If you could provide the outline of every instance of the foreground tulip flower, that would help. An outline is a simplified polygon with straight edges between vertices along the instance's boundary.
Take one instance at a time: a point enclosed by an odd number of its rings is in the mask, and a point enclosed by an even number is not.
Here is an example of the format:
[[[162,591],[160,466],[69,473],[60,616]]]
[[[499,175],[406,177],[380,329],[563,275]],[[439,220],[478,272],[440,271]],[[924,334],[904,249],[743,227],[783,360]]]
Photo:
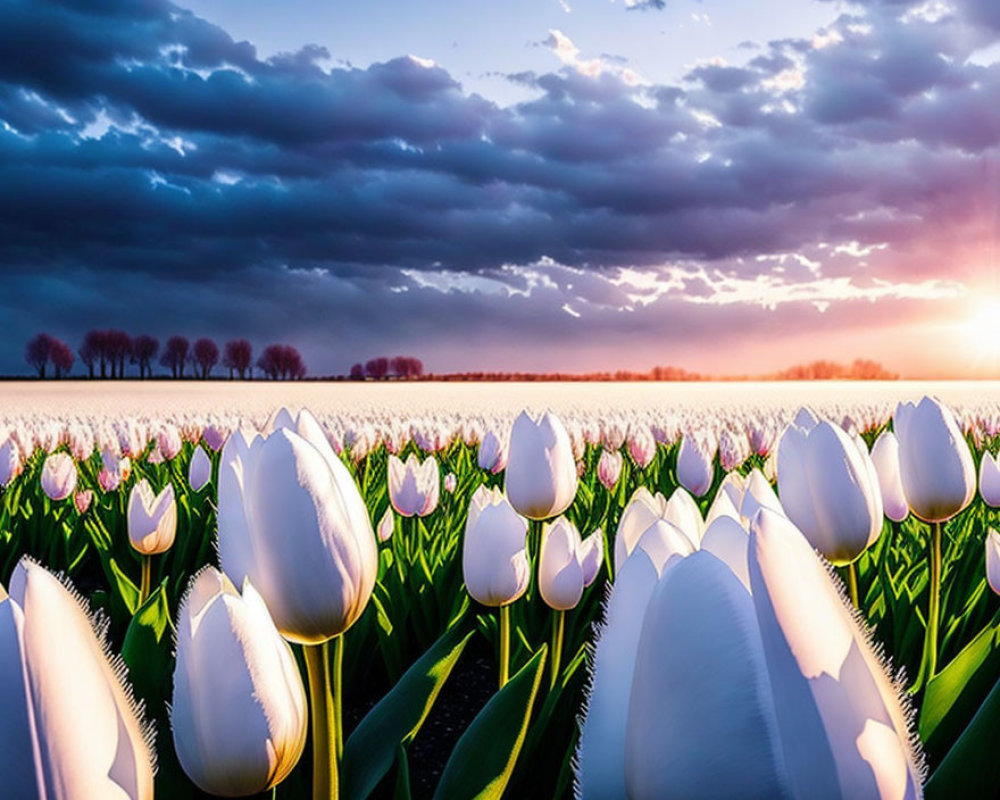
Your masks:
[[[871,456],[878,478],[885,516],[895,522],[902,522],[909,514],[909,509],[903,489],[900,476],[899,449],[898,441],[891,431],[886,430],[881,433],[872,447]]]
[[[1000,465],[994,455],[988,451],[983,453],[980,465],[979,480],[979,490],[984,503],[993,508],[1000,507]]]
[[[925,397],[916,405],[906,403],[898,405],[892,422],[899,444],[900,477],[907,503],[915,516],[933,525],[928,548],[929,584],[923,657],[914,687],[920,688],[935,675],[937,665],[942,565],[941,546],[942,524],[970,504],[976,489],[975,466],[968,446],[951,411],[936,400]]]
[[[415,454],[411,454],[404,464],[397,456],[390,456],[388,464],[388,485],[390,501],[397,512],[403,517],[426,516],[434,511],[439,502],[440,476],[437,460],[430,455],[421,463]]]
[[[883,509],[877,474],[867,451],[861,449],[842,429],[827,422],[821,422],[809,429],[792,424],[786,430],[778,446],[778,486],[781,504],[787,516],[805,536],[809,543],[835,565],[849,565],[848,574],[850,595],[855,608],[859,607],[857,579],[853,563],[881,534],[883,519]]]
[[[597,467],[597,474],[600,482],[606,490],[611,491],[617,483],[622,471],[623,463],[623,458],[621,452],[615,451],[603,450],[599,459]]]
[[[77,469],[72,457],[65,453],[56,453],[48,456],[44,462],[40,480],[43,491],[51,501],[61,501],[73,494],[77,483]]]
[[[500,606],[501,649],[500,666],[500,687],[508,680],[509,656],[509,605],[522,596],[530,583],[531,568],[526,547],[527,521],[517,513],[499,490],[480,486],[471,499],[464,535],[462,559],[464,581],[468,592],[477,602],[487,606]]]
[[[572,503],[577,489],[576,467],[569,435],[560,420],[551,413],[545,413],[537,423],[523,411],[516,420],[511,430],[506,473],[506,491],[510,504],[519,514],[530,519],[543,520],[562,514]]]
[[[825,568],[800,532],[784,516],[765,508],[755,516],[749,551],[750,592],[721,560],[704,550],[669,565],[650,594],[637,647],[627,714],[624,776],[628,798],[825,797],[920,798],[920,756],[913,751],[905,708],[878,657],[844,605]],[[581,750],[581,773],[586,776],[586,753]]]
[[[208,566],[194,578],[180,609],[177,636],[177,657],[170,715],[174,746],[183,770],[201,790],[215,795],[235,797],[265,792],[282,781],[297,764],[306,743],[308,718],[305,693],[291,649],[276,630],[262,599],[247,580],[241,596],[225,575]]]
[[[120,798],[124,800],[153,800],[153,754],[130,692],[121,685],[118,671],[107,660],[106,652],[78,598],[42,566],[23,558],[10,579],[9,596],[0,590],[0,706],[4,714],[4,747],[0,749],[0,769],[4,797],[68,800],[75,798]]]
[[[133,486],[128,503],[128,531],[131,545],[142,557],[142,568],[140,590],[140,605],[149,597],[151,586],[151,556],[165,552],[173,545],[176,533],[177,513],[173,485],[169,484],[155,496],[147,480],[143,479]]]
[[[894,418],[894,426],[899,445],[900,476],[905,497],[914,514],[924,521],[934,523],[944,522],[965,508],[972,501],[976,486],[975,466],[968,446],[951,411],[936,400],[925,397],[917,404],[906,403],[898,405]]]
[[[220,559],[225,573],[241,586],[247,577],[263,598],[277,628],[285,638],[304,645],[313,725],[313,797],[318,799],[336,796],[338,789],[338,749],[342,741],[340,688],[343,647],[342,634],[361,616],[374,588],[378,565],[377,543],[366,506],[348,470],[332,450],[324,431],[305,409],[290,423],[290,414],[276,415],[269,435],[248,440],[240,430],[232,435],[223,450],[219,476],[218,532]],[[327,643],[334,639],[332,671]]]
[[[712,453],[704,442],[700,442],[690,434],[685,434],[681,442],[677,457],[677,466],[676,471],[678,483],[697,497],[703,496],[710,488],[713,477]]]
[[[985,559],[987,580],[990,587],[996,594],[1000,595],[1000,533],[991,527],[988,532],[985,544]]]
[[[189,465],[188,476],[189,483],[193,491],[198,492],[208,484],[211,479],[212,466],[211,461],[204,449],[199,444],[194,451]]]

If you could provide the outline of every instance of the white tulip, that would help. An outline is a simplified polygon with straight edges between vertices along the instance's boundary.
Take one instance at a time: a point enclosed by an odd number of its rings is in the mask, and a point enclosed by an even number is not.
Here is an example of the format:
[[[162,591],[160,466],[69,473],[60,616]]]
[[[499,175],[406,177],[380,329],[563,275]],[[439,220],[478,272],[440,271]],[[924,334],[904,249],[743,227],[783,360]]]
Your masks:
[[[292,651],[273,624],[263,600],[247,580],[241,596],[226,576],[209,566],[194,578],[179,613],[171,718],[174,746],[184,771],[202,791],[231,798],[264,792],[282,781],[297,764],[306,743],[308,718],[305,693]]]
[[[388,486],[390,501],[393,507],[403,517],[426,516],[434,511],[439,502],[440,476],[437,460],[430,455],[421,463],[415,454],[411,454],[404,464],[396,455],[389,456],[388,467]]]
[[[708,491],[712,483],[714,472],[713,460],[714,452],[703,442],[698,440],[690,434],[685,434],[681,442],[677,457],[676,475],[679,484],[687,489],[696,496],[701,497]]]
[[[900,477],[899,444],[893,432],[887,430],[882,432],[876,440],[871,451],[871,457],[877,474],[886,517],[896,522],[902,521],[910,514]]]
[[[173,545],[176,533],[177,513],[173,485],[169,483],[155,496],[147,480],[143,479],[134,485],[131,491],[128,506],[128,531],[131,544],[134,549],[143,555],[149,556],[165,552]]]
[[[209,457],[200,444],[194,450],[189,466],[188,476],[189,484],[194,492],[198,492],[208,484],[211,479],[212,464]]]
[[[71,456],[65,453],[56,453],[48,456],[44,462],[40,480],[43,491],[52,501],[61,501],[73,494],[77,481],[77,470],[76,465]]]
[[[995,593],[1000,594],[1000,534],[994,529],[990,527],[985,543],[985,560],[987,580],[991,588]]]
[[[979,480],[980,494],[984,502],[992,508],[1000,507],[1000,465],[993,454],[987,451],[983,455],[980,465]]]
[[[506,493],[513,508],[521,515],[536,520],[548,519],[563,513],[572,504],[577,488],[576,465],[569,436],[563,424],[552,413],[545,413],[537,423],[523,411],[515,421],[511,431],[506,472]]]
[[[510,604],[523,595],[529,585],[531,570],[526,548],[527,520],[520,516],[499,490],[480,486],[472,497],[465,529],[462,560],[465,585],[470,595],[481,604],[489,606],[502,606]]]

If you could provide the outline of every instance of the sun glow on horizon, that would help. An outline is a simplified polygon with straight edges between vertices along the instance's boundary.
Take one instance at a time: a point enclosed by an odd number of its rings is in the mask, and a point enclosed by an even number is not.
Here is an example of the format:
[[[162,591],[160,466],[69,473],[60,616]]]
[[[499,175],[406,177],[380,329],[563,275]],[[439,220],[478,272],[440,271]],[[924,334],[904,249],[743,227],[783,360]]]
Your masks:
[[[977,366],[995,369],[1000,363],[1000,296],[992,295],[983,298],[977,302],[968,315],[959,325],[960,337],[965,350]]]

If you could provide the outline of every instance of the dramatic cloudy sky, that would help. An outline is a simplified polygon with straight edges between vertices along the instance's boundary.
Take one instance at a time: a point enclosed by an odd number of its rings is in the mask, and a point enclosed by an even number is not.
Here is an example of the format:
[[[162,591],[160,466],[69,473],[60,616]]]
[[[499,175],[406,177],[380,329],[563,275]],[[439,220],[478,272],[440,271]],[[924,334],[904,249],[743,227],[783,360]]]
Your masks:
[[[278,339],[300,345],[313,374],[345,371],[352,362],[380,354],[413,353],[437,371],[475,369],[590,370],[673,364],[714,373],[761,372],[816,358],[872,357],[909,376],[984,374],[1000,366],[1000,4],[994,0],[450,0],[178,0],[0,0],[0,371],[22,370],[23,341],[46,329],[76,344],[90,326],[118,326],[135,333],[248,336],[259,346]]]

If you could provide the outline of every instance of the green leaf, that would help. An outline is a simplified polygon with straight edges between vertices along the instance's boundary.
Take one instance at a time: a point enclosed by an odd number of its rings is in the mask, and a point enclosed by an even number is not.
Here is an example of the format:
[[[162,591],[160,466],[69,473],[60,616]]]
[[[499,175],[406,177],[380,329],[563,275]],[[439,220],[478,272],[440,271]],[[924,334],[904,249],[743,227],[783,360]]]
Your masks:
[[[399,745],[408,743],[418,732],[471,635],[471,631],[463,632],[462,626],[455,626],[438,639],[432,647],[411,666],[394,687],[366,716],[347,740],[344,750],[341,792],[345,800],[361,799],[369,796],[391,767]]]
[[[919,718],[919,730],[922,740],[928,744],[931,750],[942,750],[954,741],[975,713],[1000,669],[1000,629],[997,625],[998,620],[995,616],[990,624],[975,637],[952,661],[928,683]]]
[[[129,677],[137,697],[146,701],[146,708],[161,709],[167,698],[173,665],[170,643],[172,628],[165,581],[150,596],[133,616],[125,635],[121,655],[129,671]]]
[[[397,750],[396,765],[397,765],[395,786],[393,794],[393,800],[411,800],[411,793],[409,775],[408,761],[405,747],[400,745]]]
[[[117,595],[123,602],[130,614],[135,615],[139,607],[140,590],[121,569],[113,557],[109,561],[109,565],[115,580],[117,591]]]
[[[1000,760],[996,756],[995,734],[1000,728],[1000,681],[993,688],[968,726],[925,786],[925,797],[929,800],[962,797],[993,797],[1000,782]]]
[[[457,743],[447,763],[434,796],[435,800],[469,800],[473,798],[485,800],[499,800],[503,794],[519,755],[529,723],[534,702],[544,670],[548,646],[543,645],[535,655],[486,705],[475,718]]]

